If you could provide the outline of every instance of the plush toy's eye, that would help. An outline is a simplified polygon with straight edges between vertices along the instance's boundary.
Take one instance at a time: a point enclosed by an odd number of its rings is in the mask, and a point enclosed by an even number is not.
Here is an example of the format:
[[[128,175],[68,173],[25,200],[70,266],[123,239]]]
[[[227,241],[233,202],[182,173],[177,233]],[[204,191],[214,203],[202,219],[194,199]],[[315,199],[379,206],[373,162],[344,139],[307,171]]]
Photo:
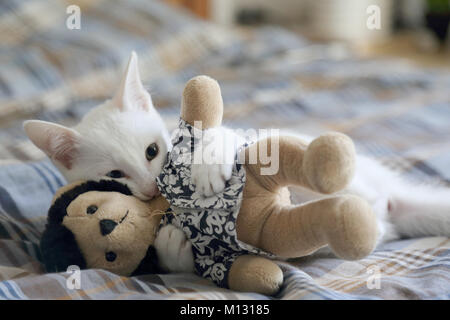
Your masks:
[[[105,259],[110,262],[111,262],[115,261],[117,256],[116,253],[115,253],[111,251],[105,253]]]
[[[98,207],[94,205],[89,205],[91,206],[87,207],[86,212],[88,214],[93,214],[97,211]]]
[[[111,178],[116,179],[121,178],[125,176],[123,172],[119,170],[113,170],[109,172],[105,175]]]
[[[150,161],[154,159],[157,156],[159,149],[158,145],[155,143],[153,143],[149,145],[146,150],[145,153],[147,160]]]

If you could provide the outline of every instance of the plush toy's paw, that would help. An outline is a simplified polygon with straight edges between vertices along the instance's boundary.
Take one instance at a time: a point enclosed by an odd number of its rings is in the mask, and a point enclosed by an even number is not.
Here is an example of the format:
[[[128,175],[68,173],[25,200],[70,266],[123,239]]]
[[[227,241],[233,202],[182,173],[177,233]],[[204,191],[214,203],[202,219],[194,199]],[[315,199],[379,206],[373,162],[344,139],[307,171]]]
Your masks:
[[[172,225],[166,225],[159,231],[154,243],[161,269],[167,272],[179,273],[184,272],[194,272],[194,260],[191,242],[186,237],[183,231]]]
[[[311,142],[306,151],[303,164],[303,169],[311,186],[316,191],[326,194],[330,194],[341,190],[349,184],[354,175],[355,167],[355,148],[353,142],[347,135],[335,132],[322,135]]]
[[[342,259],[351,260],[356,260],[364,258],[372,252],[376,245],[378,232],[376,217],[369,203],[365,200],[359,197],[351,195],[344,195],[337,198],[336,205],[337,212],[334,218],[330,218],[328,222],[333,222],[333,225],[328,236],[329,245],[335,254]]]
[[[272,261],[262,257],[251,255],[244,255],[237,258],[232,265],[228,279],[228,284],[231,290],[246,292],[255,292],[266,295],[273,295],[278,292],[283,282],[283,273],[279,266]]]

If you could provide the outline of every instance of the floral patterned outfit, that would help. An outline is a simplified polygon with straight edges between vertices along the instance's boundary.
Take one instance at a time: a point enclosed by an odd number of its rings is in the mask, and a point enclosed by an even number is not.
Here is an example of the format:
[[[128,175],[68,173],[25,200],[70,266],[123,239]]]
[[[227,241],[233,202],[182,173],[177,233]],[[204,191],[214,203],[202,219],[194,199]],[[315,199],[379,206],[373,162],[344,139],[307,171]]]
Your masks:
[[[240,207],[246,176],[244,167],[236,161],[236,155],[231,178],[226,184],[225,188],[222,192],[207,198],[201,197],[191,180],[191,160],[195,147],[199,143],[201,131],[180,119],[179,127],[174,133],[172,141],[173,149],[169,152],[161,174],[157,179],[158,189],[171,205],[162,220],[160,227],[170,223],[183,230],[192,244],[196,271],[200,276],[210,279],[222,287],[227,287],[228,273],[234,260],[239,256],[245,254],[256,254],[268,256],[273,256],[237,239],[236,222]]]

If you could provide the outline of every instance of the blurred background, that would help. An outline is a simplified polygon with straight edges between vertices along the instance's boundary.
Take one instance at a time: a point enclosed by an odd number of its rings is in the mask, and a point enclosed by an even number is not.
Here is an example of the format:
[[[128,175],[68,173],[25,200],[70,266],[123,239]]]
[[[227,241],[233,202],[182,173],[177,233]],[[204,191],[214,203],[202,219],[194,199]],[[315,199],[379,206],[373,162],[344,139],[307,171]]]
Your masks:
[[[448,0],[318,0],[281,0],[277,1],[263,0],[165,0],[173,5],[186,8],[198,16],[224,26],[247,26],[254,27],[266,24],[275,24],[283,26],[315,41],[344,41],[354,46],[361,54],[372,55],[392,55],[401,56],[421,63],[449,67],[448,63],[450,43],[448,32],[450,19],[450,5]],[[379,8],[379,28],[367,28],[367,22],[374,8]]]
[[[179,117],[181,94],[185,83],[193,76],[205,74],[219,80],[225,105],[224,124],[233,128],[247,129],[274,128],[292,132],[316,135],[332,130],[343,132],[352,137],[359,152],[372,156],[414,183],[430,183],[450,186],[450,105],[449,0],[133,0],[0,0],[0,297],[63,298],[161,298],[262,298],[251,293],[241,296],[209,286],[200,286],[193,277],[170,275],[140,278],[139,282],[97,270],[84,271],[83,290],[66,289],[66,275],[44,275],[39,252],[39,239],[46,222],[46,213],[55,191],[66,182],[50,161],[26,137],[21,123],[27,119],[39,119],[69,126],[75,125],[90,110],[111,97],[118,86],[132,49],[137,52],[142,80],[169,129],[173,129]],[[448,238],[426,238],[400,241],[382,248],[367,260],[346,263],[338,259],[316,259],[285,270],[285,287],[277,297],[316,299],[371,299],[376,297],[388,299],[448,299]],[[371,290],[367,284],[367,268],[374,263],[383,271],[383,290]]]
[[[240,0],[3,0],[0,5],[0,158],[2,162],[40,160],[45,156],[26,139],[22,127],[23,119],[37,118],[69,125],[75,125],[87,111],[111,97],[118,84],[131,50],[137,51],[143,81],[152,95],[154,102],[171,130],[176,123],[182,89],[188,79],[199,74],[208,74],[221,83],[225,104],[225,124],[237,128],[277,128],[316,135],[328,130],[337,130],[347,133],[355,140],[360,151],[368,153],[413,178],[446,181],[450,178],[450,44],[449,36],[450,2],[446,0]]]

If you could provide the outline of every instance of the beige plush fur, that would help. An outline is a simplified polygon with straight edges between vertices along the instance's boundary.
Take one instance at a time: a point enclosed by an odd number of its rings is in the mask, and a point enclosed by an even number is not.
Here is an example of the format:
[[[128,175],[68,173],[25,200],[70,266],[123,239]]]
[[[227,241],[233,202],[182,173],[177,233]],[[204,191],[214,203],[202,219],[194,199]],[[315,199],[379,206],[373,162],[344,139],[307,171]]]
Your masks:
[[[341,258],[350,260],[363,258],[375,248],[377,231],[375,217],[366,200],[350,195],[332,195],[347,186],[354,173],[355,150],[351,139],[341,133],[329,133],[321,136],[308,145],[298,138],[281,136],[278,140],[267,139],[259,141],[243,150],[239,157],[245,157],[246,182],[241,207],[236,224],[238,239],[281,257],[287,258],[305,256],[327,245]],[[148,246],[153,243],[161,215],[168,207],[167,201],[160,196],[145,204],[136,198],[113,192],[87,192],[74,200],[69,206],[63,224],[72,231],[87,261],[88,267],[104,268],[128,276],[137,266],[143,257]],[[181,117],[193,126],[195,121],[202,121],[202,129],[221,125],[223,110],[223,104],[219,86],[215,80],[205,76],[192,78],[184,89]],[[283,281],[283,275],[279,267],[274,262],[260,256],[246,255],[238,258],[231,267],[227,283],[232,290],[251,291],[272,295],[278,291]],[[262,175],[261,170],[264,166],[259,158],[252,164],[249,155],[256,148],[271,148],[272,143],[279,143],[279,171],[272,175]],[[324,199],[297,205],[290,204],[288,185],[297,185],[330,195]],[[127,212],[127,216],[110,235],[101,236],[98,225],[100,218],[121,221]],[[105,262],[104,252],[111,249],[118,253],[118,259],[113,263]],[[93,203],[99,208],[95,215],[86,215],[86,208]],[[71,189],[72,185],[62,190]]]
[[[183,92],[183,94],[181,113],[181,118],[194,125],[196,121],[201,121],[202,126],[198,129],[206,129],[219,126],[221,125],[223,114],[223,102],[219,85],[215,80],[208,78],[208,81],[204,81],[204,77],[195,77],[188,81]]]
[[[136,268],[145,256],[148,247],[154,242],[161,218],[168,206],[167,202],[161,196],[148,203],[142,202],[138,198],[115,192],[107,192],[91,191],[82,194],[73,200],[67,208],[67,214],[64,218],[62,224],[71,230],[86,261],[87,266],[91,268],[101,268],[123,275],[130,275]],[[105,219],[114,221],[118,224],[110,234],[103,236],[100,231],[99,222]],[[117,256],[114,262],[105,261],[105,252],[113,251]],[[95,214],[86,214],[86,209],[93,204],[98,208]]]
[[[229,272],[229,287],[236,290],[248,292],[257,292],[262,294],[271,295],[277,292],[283,282],[283,274],[277,264],[267,259],[252,255],[242,255],[235,260]]]

